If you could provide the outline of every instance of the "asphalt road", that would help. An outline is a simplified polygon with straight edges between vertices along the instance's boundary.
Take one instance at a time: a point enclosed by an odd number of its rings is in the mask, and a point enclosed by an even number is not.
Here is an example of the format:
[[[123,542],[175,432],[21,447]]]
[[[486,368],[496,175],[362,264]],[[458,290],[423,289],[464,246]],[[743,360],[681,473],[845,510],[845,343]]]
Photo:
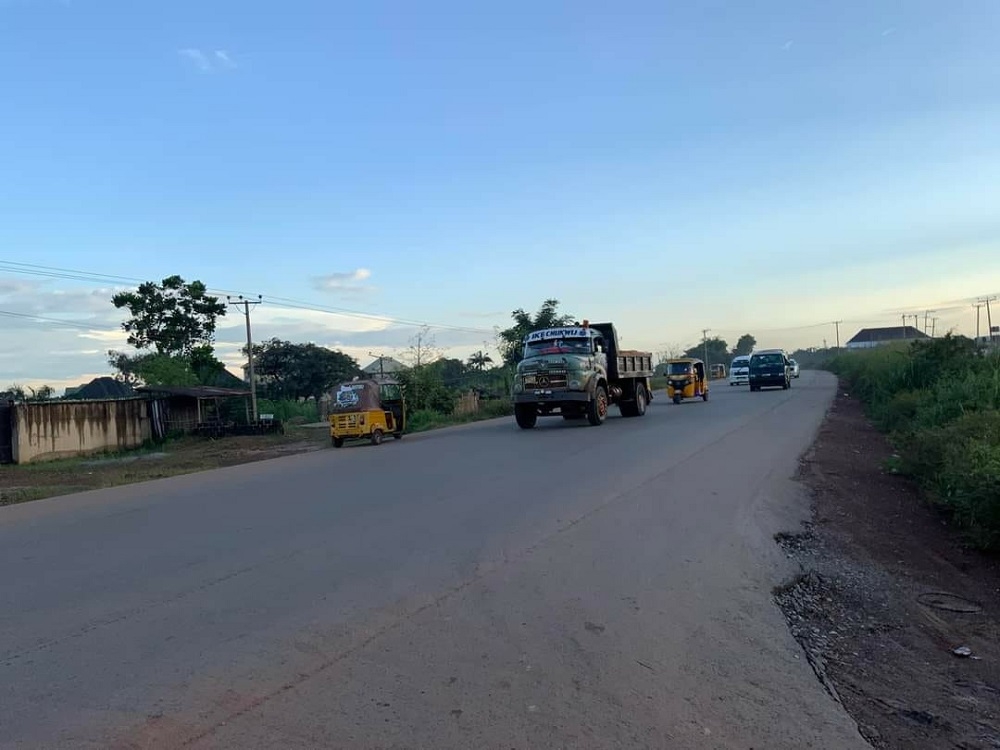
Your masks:
[[[0,509],[3,586],[0,592],[1,748],[561,748],[867,748],[843,710],[824,692],[771,600],[772,587],[794,573],[772,538],[804,517],[807,501],[791,478],[834,392],[832,376],[806,372],[788,392],[714,386],[710,401],[671,405],[661,391],[643,419],[612,418],[601,428],[544,419],[534,432],[517,431],[512,419],[408,437],[400,442],[327,451]]]

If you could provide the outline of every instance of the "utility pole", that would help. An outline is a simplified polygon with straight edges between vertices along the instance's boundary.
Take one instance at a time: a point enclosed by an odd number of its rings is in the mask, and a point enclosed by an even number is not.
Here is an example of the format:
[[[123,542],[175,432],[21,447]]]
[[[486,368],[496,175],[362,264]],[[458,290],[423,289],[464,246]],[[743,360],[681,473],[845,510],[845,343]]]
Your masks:
[[[384,375],[383,360],[384,358],[382,354],[377,355],[369,351],[369,356],[376,357],[378,358],[379,366],[379,373],[380,379],[384,379]]]
[[[259,418],[257,402],[256,385],[250,315],[250,306],[260,304],[262,300],[262,295],[258,295],[258,299],[254,301],[245,298],[240,294],[235,301],[231,296],[227,296],[227,302],[238,309],[242,307],[245,316],[246,328],[248,364],[248,373],[250,386],[252,420],[255,424]]]
[[[978,301],[972,305],[976,311],[976,338],[977,344],[980,337],[980,311],[982,306],[981,302]]]
[[[905,341],[907,338],[906,322],[909,315],[904,314],[902,316],[903,327],[902,330],[902,337]]]
[[[990,302],[998,300],[996,296],[984,298],[980,301],[984,303],[987,311],[987,322],[989,333],[989,340],[992,345],[994,340],[994,336],[992,324]]]
[[[840,348],[840,341],[839,326],[843,321],[838,320],[833,322],[836,328],[836,347],[838,351]]]
[[[940,318],[936,317],[932,317],[931,320],[932,327],[931,328],[931,337],[933,338],[935,337],[936,325],[936,321]]]
[[[925,310],[924,317],[924,333],[927,334],[928,332],[928,321],[930,313],[938,312],[935,310]]]
[[[706,377],[708,377],[707,374],[710,368],[710,365],[708,357],[707,334],[711,329],[703,329],[703,340],[704,356],[706,372]]]

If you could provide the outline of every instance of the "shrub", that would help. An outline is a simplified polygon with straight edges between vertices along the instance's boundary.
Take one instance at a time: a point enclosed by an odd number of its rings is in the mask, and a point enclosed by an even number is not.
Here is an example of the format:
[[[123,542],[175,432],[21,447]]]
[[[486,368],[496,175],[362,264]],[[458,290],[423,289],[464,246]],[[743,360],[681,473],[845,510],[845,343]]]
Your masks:
[[[319,413],[316,401],[305,401],[258,399],[258,414],[273,414],[275,419],[285,422],[302,423],[310,423],[319,421]]]
[[[933,500],[949,512],[956,524],[965,530],[975,545],[987,548],[1000,548],[1000,352],[982,354],[971,340],[950,335],[940,339],[839,355],[830,367],[865,404],[870,415],[882,429],[893,433],[900,452],[899,468],[918,480]]]

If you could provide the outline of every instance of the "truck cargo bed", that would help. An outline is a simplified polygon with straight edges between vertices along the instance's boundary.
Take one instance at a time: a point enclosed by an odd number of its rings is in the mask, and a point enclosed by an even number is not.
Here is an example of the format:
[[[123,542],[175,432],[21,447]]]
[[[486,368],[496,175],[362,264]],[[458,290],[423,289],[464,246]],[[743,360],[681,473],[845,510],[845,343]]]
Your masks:
[[[616,369],[619,378],[649,378],[653,377],[653,357],[652,352],[624,351],[618,352]]]

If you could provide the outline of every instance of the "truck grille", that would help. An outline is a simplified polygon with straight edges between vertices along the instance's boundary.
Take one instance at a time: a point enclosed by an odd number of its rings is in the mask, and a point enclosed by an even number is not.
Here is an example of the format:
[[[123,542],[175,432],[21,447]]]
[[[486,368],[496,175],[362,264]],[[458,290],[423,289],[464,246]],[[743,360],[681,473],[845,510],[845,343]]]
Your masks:
[[[524,375],[523,382],[525,388],[544,388],[548,389],[555,388],[566,388],[567,384],[567,371],[549,371],[547,372]]]

